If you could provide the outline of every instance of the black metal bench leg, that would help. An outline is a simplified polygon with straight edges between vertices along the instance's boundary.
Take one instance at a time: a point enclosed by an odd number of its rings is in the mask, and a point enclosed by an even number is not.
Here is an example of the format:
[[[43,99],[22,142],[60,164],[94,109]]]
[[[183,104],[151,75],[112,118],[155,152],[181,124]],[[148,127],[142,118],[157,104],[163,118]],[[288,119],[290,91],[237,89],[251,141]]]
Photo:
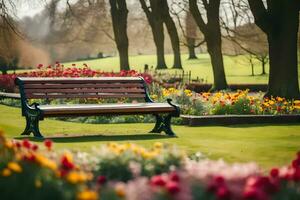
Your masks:
[[[167,135],[171,136],[175,136],[175,134],[172,129],[171,126],[171,121],[172,115],[170,114],[168,115],[165,117],[164,116],[163,123],[163,130]]]
[[[154,115],[156,119],[156,122],[154,128],[149,132],[152,133],[159,133],[162,131],[160,130],[163,122],[163,119],[160,115],[156,114]]]
[[[25,129],[21,135],[30,135],[31,131],[33,133],[35,137],[38,137],[43,138],[43,137],[40,132],[39,129],[39,116],[32,115],[30,116],[26,116],[26,125]]]
[[[152,131],[149,132],[152,133],[161,133],[163,130],[167,135],[171,136],[175,136],[175,134],[172,129],[171,126],[171,122],[172,114],[161,116],[157,114],[153,115],[156,117],[156,122],[155,126]]]

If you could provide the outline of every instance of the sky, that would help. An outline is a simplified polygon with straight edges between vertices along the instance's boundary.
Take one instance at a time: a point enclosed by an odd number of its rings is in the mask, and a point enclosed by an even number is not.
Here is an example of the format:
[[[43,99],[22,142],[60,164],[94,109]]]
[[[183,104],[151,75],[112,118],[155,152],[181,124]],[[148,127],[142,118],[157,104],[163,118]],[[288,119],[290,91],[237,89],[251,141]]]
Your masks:
[[[15,14],[17,17],[18,18],[20,19],[24,17],[33,17],[44,9],[45,5],[51,1],[49,0],[18,0],[15,2],[17,11]],[[59,5],[58,6],[59,9],[64,9],[66,4],[66,0],[61,0]],[[72,4],[79,0],[71,0],[69,2]]]
[[[32,17],[36,15],[38,13],[42,11],[45,5],[45,2],[40,0],[31,0],[29,1],[21,0],[16,3],[17,12],[15,13],[19,19],[23,18],[24,17]]]

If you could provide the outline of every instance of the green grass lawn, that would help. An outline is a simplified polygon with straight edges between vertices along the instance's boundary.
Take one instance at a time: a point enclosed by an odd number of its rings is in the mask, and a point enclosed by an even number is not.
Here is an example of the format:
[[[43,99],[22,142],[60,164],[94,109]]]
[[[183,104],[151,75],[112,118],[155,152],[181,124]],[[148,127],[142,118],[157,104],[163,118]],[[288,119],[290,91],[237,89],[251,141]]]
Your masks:
[[[247,56],[239,55],[241,56],[228,56],[224,55],[224,61],[225,71],[228,83],[267,83],[268,79],[268,75],[260,75],[262,71],[261,67],[259,62],[255,62],[254,71],[257,76],[251,76],[251,68]],[[208,83],[212,83],[213,80],[211,63],[210,62],[210,58],[208,54],[201,54],[197,55],[199,59],[195,60],[188,60],[188,54],[182,54],[182,61],[183,67],[185,71],[191,71],[193,80],[198,77],[208,81]],[[92,68],[101,70],[106,71],[119,71],[119,57],[109,57],[111,58],[97,59],[86,61],[75,62],[66,63],[67,66],[69,66],[73,63],[75,63],[80,66],[85,63]],[[156,55],[140,55],[138,56],[130,56],[129,60],[130,60],[131,69],[139,71],[143,71],[144,64],[149,64],[147,65],[156,67]],[[173,59],[173,55],[165,55],[166,62],[170,69],[172,67]],[[167,70],[171,73],[175,73],[175,70]],[[266,68],[267,73],[269,70],[269,65]],[[299,75],[300,78],[300,72]]]
[[[260,75],[262,71],[259,61],[254,63],[254,70],[255,76],[251,76],[251,70],[249,62],[246,56],[241,55],[239,56],[229,56],[223,55],[226,77],[229,84],[236,83],[243,83],[247,84],[256,83],[268,83],[268,74],[264,75]],[[211,63],[210,62],[210,58],[208,54],[201,54],[197,55],[199,59],[193,60],[188,60],[188,54],[182,54],[182,63],[185,73],[191,71],[192,77],[194,80],[198,77],[208,83],[212,83],[213,80]],[[85,62],[90,68],[110,72],[115,72],[119,71],[119,57],[108,57],[110,58],[98,59],[94,59],[90,60],[65,63],[64,62],[65,66],[70,66],[74,63],[80,67]],[[156,55],[138,55],[136,56],[131,56],[129,57],[131,68],[138,71],[143,72],[144,66],[146,64],[150,66],[156,66]],[[176,71],[171,69],[173,61],[173,55],[169,54],[165,56],[166,62],[169,68],[167,72],[172,74],[176,73]],[[18,72],[23,72],[29,70],[18,70]],[[266,69],[268,73],[269,67],[267,64]],[[299,79],[300,77],[300,63],[299,65]],[[182,73],[178,69],[177,73]]]
[[[119,142],[133,142],[145,146],[149,146],[158,141],[174,144],[190,153],[200,151],[212,159],[217,159],[222,158],[230,162],[244,162],[255,161],[265,168],[287,164],[294,156],[297,151],[300,150],[300,124],[292,125],[266,125],[222,126],[189,127],[181,126],[174,126],[174,130],[178,137],[173,138],[163,135],[147,134],[154,124],[84,124],[59,121],[48,119],[41,122],[41,130],[44,136],[52,138],[55,143],[55,147],[59,149],[67,148],[75,150],[83,150],[87,151],[94,146],[112,141]],[[16,108],[0,105],[0,128],[5,131],[7,137],[19,139],[25,124],[24,118],[20,115],[20,108]],[[29,137],[38,142],[42,142],[31,137]]]

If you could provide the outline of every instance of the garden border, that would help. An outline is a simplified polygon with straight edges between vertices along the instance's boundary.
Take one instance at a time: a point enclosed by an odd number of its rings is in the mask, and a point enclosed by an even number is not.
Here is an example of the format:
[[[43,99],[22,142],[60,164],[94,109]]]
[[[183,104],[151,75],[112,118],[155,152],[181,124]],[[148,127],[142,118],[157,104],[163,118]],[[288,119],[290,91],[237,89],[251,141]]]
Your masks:
[[[258,92],[262,91],[263,92],[267,91],[268,87],[268,85],[266,84],[230,84],[228,85],[231,90],[244,90],[248,89],[252,92]],[[213,84],[201,83],[190,83],[186,85],[186,88],[198,93],[205,92],[209,91],[211,89],[212,85]]]
[[[298,123],[300,123],[300,115],[210,115],[204,116],[184,115],[180,115],[183,120],[183,125],[192,126],[214,125],[228,125],[249,124],[266,124],[270,123],[275,124]]]

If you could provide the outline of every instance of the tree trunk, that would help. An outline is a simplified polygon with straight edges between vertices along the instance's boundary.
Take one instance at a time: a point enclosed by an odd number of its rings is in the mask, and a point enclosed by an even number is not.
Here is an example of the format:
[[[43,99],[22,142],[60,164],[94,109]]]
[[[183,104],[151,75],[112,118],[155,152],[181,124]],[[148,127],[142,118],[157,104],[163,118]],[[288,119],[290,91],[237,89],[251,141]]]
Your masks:
[[[288,99],[296,99],[300,98],[299,88],[298,73],[297,46],[297,36],[299,24],[299,10],[300,6],[299,1],[295,0],[291,1],[267,1],[267,10],[262,0],[248,0],[252,13],[255,19],[255,22],[267,35],[269,46],[269,58],[270,68],[268,90],[265,96],[269,97],[276,96],[284,97]]]
[[[266,96],[279,96],[291,99],[300,97],[299,91],[298,72],[297,49],[298,35],[297,37],[299,23],[298,12],[290,12],[290,11],[284,14],[287,15],[279,26],[268,34],[269,49],[270,63],[269,86]]]
[[[195,21],[191,12],[187,10],[185,19],[186,31],[186,40],[189,54],[189,58],[187,59],[197,59],[197,57],[195,51],[195,45],[197,34],[197,25]]]
[[[194,18],[196,23],[203,34],[207,45],[207,49],[211,59],[212,69],[213,71],[214,83],[211,89],[212,91],[218,90],[222,90],[228,88],[225,75],[223,59],[222,54],[222,48],[221,33],[219,19],[219,14],[220,0],[209,1],[209,4],[206,6],[207,24],[203,19],[197,4],[197,0],[189,0],[189,7],[190,11]]]
[[[145,0],[140,0],[141,6],[146,15],[148,22],[150,25],[153,36],[154,41],[156,48],[157,64],[156,69],[167,69],[167,66],[165,62],[164,53],[164,32],[162,14],[162,7],[158,1],[154,0],[150,0],[150,7],[146,4]]]
[[[179,38],[176,26],[173,20],[170,15],[167,1],[163,0],[161,1],[165,2],[163,4],[163,15],[164,23],[166,24],[167,30],[169,34],[173,51],[174,57],[174,59],[173,68],[178,69],[182,69],[181,58],[180,51]]]
[[[119,57],[120,65],[120,69],[123,70],[130,70],[129,64],[129,60],[128,57],[129,59],[128,50],[128,46],[125,45],[123,46],[118,47]]]
[[[261,75],[265,75],[266,74],[265,67],[266,64],[265,59],[262,59],[261,63],[262,65],[262,71]]]
[[[198,59],[195,52],[195,39],[193,38],[187,37],[187,43],[189,55],[188,59]]]
[[[152,26],[151,24],[153,36],[155,45],[156,46],[157,64],[156,69],[167,69],[167,66],[165,62],[164,51],[164,40],[163,23],[161,22],[157,21],[152,23],[154,24]]]
[[[128,12],[127,8],[126,1],[122,0],[109,0],[111,8],[111,12],[112,22],[115,39],[116,45],[119,53],[120,65],[120,70],[130,70],[129,63],[128,53],[128,49],[129,43],[128,45],[127,26],[127,20]]]
[[[213,71],[214,83],[211,89],[213,91],[219,90],[223,90],[228,88],[227,81],[226,82],[224,67],[222,54],[221,47],[221,40],[216,39],[216,38],[213,37],[209,39],[206,39],[208,52],[211,58],[211,62]]]

